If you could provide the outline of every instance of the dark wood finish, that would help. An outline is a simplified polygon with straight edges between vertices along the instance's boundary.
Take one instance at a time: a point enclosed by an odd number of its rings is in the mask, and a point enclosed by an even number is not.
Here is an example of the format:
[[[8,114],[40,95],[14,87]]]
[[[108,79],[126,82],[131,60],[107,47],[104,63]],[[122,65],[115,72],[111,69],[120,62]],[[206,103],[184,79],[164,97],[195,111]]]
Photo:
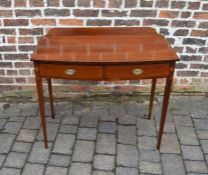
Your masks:
[[[174,51],[170,46],[165,38],[157,33],[153,28],[145,27],[108,28],[103,28],[55,28],[50,30],[46,36],[41,37],[35,50],[32,56],[32,61],[34,61],[37,88],[44,139],[46,148],[47,146],[47,137],[45,117],[42,83],[42,78],[47,78],[48,82],[49,94],[52,118],[54,117],[54,113],[51,78],[75,80],[133,80],[149,78],[152,79],[152,85],[150,105],[149,114],[148,118],[151,118],[153,106],[156,84],[156,78],[167,78],[161,120],[160,129],[157,147],[159,149],[161,141],[167,112],[171,86],[172,85],[174,65],[179,59]]]
[[[151,119],[153,109],[153,105],[155,97],[156,82],[157,80],[158,79],[154,78],[153,77],[152,82],[151,95],[149,109],[148,119]]]
[[[49,97],[51,112],[51,116],[54,120],[55,117],[54,108],[54,103],[52,91],[52,85],[51,78],[47,78],[48,87]]]

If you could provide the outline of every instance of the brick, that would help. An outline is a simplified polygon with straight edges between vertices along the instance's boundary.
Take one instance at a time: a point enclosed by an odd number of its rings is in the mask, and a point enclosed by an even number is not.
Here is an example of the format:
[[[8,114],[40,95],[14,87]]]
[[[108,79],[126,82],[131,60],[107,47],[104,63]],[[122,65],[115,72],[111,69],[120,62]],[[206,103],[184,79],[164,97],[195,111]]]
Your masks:
[[[203,37],[207,37],[208,35],[208,31],[206,30],[192,30],[191,32],[191,36],[196,36]]]
[[[204,54],[208,53],[208,47],[200,47],[199,50],[200,53],[206,53]]]
[[[135,168],[129,168],[123,167],[120,167],[116,168],[116,175],[128,175],[126,174],[133,175],[138,175],[139,174],[137,169]]]
[[[145,0],[140,0],[140,7],[152,7],[153,5],[153,1]]]
[[[127,11],[123,11],[113,10],[102,10],[102,16],[107,17],[123,17],[127,16]]]
[[[55,19],[31,19],[31,21],[32,25],[39,26],[55,26],[56,24],[56,23]]]
[[[50,1],[52,0],[47,0],[47,6],[51,7],[49,6],[55,7],[59,7],[60,5],[60,0],[56,0]]]
[[[198,10],[200,6],[200,2],[188,2],[188,9],[197,10]]]
[[[155,17],[157,13],[157,11],[153,10],[132,10],[131,12],[131,16],[134,17]]]
[[[96,153],[107,154],[116,154],[116,136],[112,134],[98,134],[98,136],[96,144]]]
[[[65,7],[74,7],[75,5],[75,0],[63,0],[63,2],[62,2]]]
[[[41,16],[41,11],[39,10],[16,10],[15,13],[16,16],[19,17],[30,17]]]
[[[203,154],[201,150],[200,146],[194,146],[182,145],[181,147],[183,158],[186,160],[201,160],[203,161],[204,159]]]
[[[156,5],[155,6],[159,8],[164,8],[168,7],[168,0],[158,0],[157,2],[156,0]]]
[[[118,144],[117,153],[117,164],[122,166],[133,167],[137,167],[138,161],[138,155],[137,148],[134,146],[128,145],[124,145]]]
[[[101,8],[105,7],[105,0],[93,0],[93,7]],[[110,2],[109,1],[109,3],[110,3]]]
[[[15,35],[16,33],[15,29],[10,29],[5,27],[1,29],[0,30],[0,34],[8,34]]]
[[[204,70],[208,69],[208,65],[202,64],[190,64],[190,68],[193,69],[206,69]]]
[[[174,18],[178,17],[179,13],[178,11],[171,11],[165,10],[161,10],[159,16],[159,17],[164,18]]]
[[[87,140],[95,140],[96,138],[97,130],[93,128],[79,128],[78,135],[78,139]]]
[[[71,156],[66,155],[52,154],[50,157],[49,162],[48,164],[52,166],[58,166],[65,167],[69,167],[69,166],[71,162]]]
[[[201,61],[202,59],[202,57],[200,56],[194,55],[188,56],[190,55],[182,55],[181,58],[182,61]]]
[[[95,156],[93,164],[94,168],[101,170],[113,170],[114,168],[115,161],[115,157],[114,156],[106,155],[95,155]]]
[[[29,24],[28,19],[4,19],[4,25],[7,26],[28,26]]]
[[[44,12],[45,16],[69,16],[70,15],[70,11],[67,9],[45,9]]]
[[[200,22],[199,24],[199,28],[202,28],[207,29],[208,27],[208,22]]]
[[[22,153],[10,152],[8,155],[4,164],[4,166],[18,168],[23,168],[24,164],[26,161],[27,155],[26,153]]]
[[[207,167],[205,163],[206,162],[194,161],[185,161],[185,164],[187,172],[198,173],[207,173],[208,171]]]
[[[189,30],[185,29],[179,29],[174,32],[174,36],[187,36],[189,34]]]
[[[186,38],[183,40],[183,44],[197,45],[205,45],[205,42],[207,41],[200,39],[190,38]]]
[[[186,175],[185,170],[182,159],[180,155],[168,154],[162,154],[161,159],[162,159],[162,163],[163,171],[164,175],[170,175],[168,174],[175,175]]]
[[[109,2],[109,8],[117,8],[121,7],[122,1],[123,0],[112,0],[110,1]]]
[[[181,9],[185,7],[186,3],[185,1],[172,1],[171,4],[171,8],[176,9]]]
[[[15,0],[14,5],[16,7],[26,7],[26,0]]]
[[[171,24],[172,27],[187,27],[188,28],[195,27],[196,24],[195,21],[185,21],[173,20]]]
[[[12,67],[12,63],[10,62],[0,62],[0,67],[3,68],[11,68]]]
[[[71,166],[69,173],[69,175],[91,175],[91,164],[81,163],[72,163]]]
[[[67,175],[67,168],[60,167],[56,167],[48,166],[46,169],[45,175],[58,175],[56,174],[63,175]]]
[[[157,174],[162,174],[161,165],[159,163],[147,162],[141,161],[139,167],[140,165],[140,172],[150,174],[154,174],[152,173]]]
[[[15,138],[15,136],[11,134],[0,134],[0,153],[8,153],[9,152],[11,147],[12,147],[12,144]]]
[[[43,35],[43,28],[31,28],[33,29],[29,28],[31,29],[19,29],[20,36],[21,35],[28,35],[26,36],[31,35]]]
[[[15,68],[32,68],[33,67],[33,63],[31,62],[15,62],[14,64]]]
[[[168,20],[163,20],[165,19],[161,20],[163,19],[158,20],[160,19],[144,19],[143,24],[145,25],[149,25],[164,26],[168,26],[169,22]]]
[[[208,3],[204,3],[206,4],[203,4],[203,10],[208,10]]]
[[[29,175],[27,174],[34,175],[42,175],[43,174],[45,167],[44,169],[44,165],[42,165],[36,164],[26,163],[22,173],[22,175]]]
[[[72,158],[72,161],[87,162],[89,162],[93,160],[94,146],[95,148],[94,142],[90,141],[85,141],[77,140],[77,142],[76,142]]]
[[[11,0],[0,0],[0,7],[11,7]]]
[[[54,153],[70,154],[72,153],[72,147],[74,144],[75,140],[75,136],[70,134],[58,134],[57,138],[54,145],[53,152]]]
[[[12,17],[12,10],[0,10],[0,17]]]
[[[195,12],[193,18],[198,19],[207,19],[208,17],[208,12]]]
[[[16,47],[14,46],[0,46],[0,51],[3,52],[11,52],[16,51]]]
[[[26,52],[29,51],[33,51],[34,50],[36,46],[32,45],[19,45],[18,47],[20,51]]]
[[[43,0],[29,0],[29,5],[33,7],[43,7],[44,5],[44,4]]]
[[[73,14],[78,17],[97,17],[98,15],[98,10],[83,10],[75,9],[74,11],[73,9]]]
[[[181,14],[181,18],[189,18],[191,16],[191,12],[182,12]]]
[[[183,69],[187,68],[187,64],[181,63],[177,63],[176,66],[177,69]]]
[[[120,20],[116,19],[115,22],[115,26],[136,26],[140,25],[140,21],[138,20]]]
[[[90,7],[90,2],[92,1],[88,0],[78,0],[78,6],[85,7]],[[94,1],[93,0],[93,2],[94,2]],[[96,1],[95,0],[95,2],[96,2]]]
[[[60,25],[67,26],[83,26],[83,20],[73,19],[60,19],[59,22]]]
[[[129,8],[137,7],[137,0],[128,0],[127,2],[126,0],[124,6],[128,8]]]
[[[20,175],[21,170],[20,169],[12,168],[7,168],[3,167],[0,171],[1,175]]]

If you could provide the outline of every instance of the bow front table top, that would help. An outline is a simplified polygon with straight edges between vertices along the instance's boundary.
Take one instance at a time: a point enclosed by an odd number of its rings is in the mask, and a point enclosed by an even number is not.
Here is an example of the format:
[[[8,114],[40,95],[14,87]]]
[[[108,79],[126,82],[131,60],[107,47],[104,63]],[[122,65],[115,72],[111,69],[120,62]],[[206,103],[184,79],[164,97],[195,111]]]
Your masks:
[[[166,78],[166,83],[159,131],[157,148],[160,147],[167,111],[170,94],[173,78],[175,62],[179,60],[174,50],[170,46],[167,41],[163,36],[156,33],[155,29],[148,27],[115,27],[109,28],[105,27],[98,28],[51,28],[46,36],[41,37],[35,50],[32,56],[32,61],[34,62],[36,82],[43,133],[44,137],[45,147],[48,148],[47,139],[47,132],[45,114],[42,79],[47,78],[49,93],[52,118],[55,116],[54,111],[51,79],[87,80],[102,80],[106,81],[111,80],[129,80],[152,79],[152,85],[148,119],[151,118],[155,93],[156,82],[157,78]]]

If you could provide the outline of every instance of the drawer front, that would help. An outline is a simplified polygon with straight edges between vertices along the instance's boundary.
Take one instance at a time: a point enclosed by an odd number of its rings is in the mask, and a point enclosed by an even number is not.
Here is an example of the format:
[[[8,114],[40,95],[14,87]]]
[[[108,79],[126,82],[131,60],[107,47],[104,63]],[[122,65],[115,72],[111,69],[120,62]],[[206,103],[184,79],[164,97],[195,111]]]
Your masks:
[[[94,80],[92,79],[97,80],[101,79],[103,74],[102,67],[96,66],[84,66],[68,65],[64,65],[56,64],[58,65],[48,64],[41,64],[39,68],[40,69],[39,72],[41,76],[45,77],[58,78],[62,78],[76,80]]]
[[[106,75],[105,73],[106,79],[113,80],[126,80],[148,78],[155,78],[153,77],[161,78],[166,77],[169,75],[169,71],[170,65],[168,64],[155,64],[151,65],[141,65],[123,66],[110,66],[106,67]]]

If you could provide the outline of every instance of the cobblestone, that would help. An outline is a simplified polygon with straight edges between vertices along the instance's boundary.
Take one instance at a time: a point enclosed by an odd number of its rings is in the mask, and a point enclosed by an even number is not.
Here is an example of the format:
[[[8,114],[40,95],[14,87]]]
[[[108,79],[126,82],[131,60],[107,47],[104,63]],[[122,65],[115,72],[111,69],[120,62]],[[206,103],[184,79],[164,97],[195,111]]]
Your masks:
[[[3,168],[0,170],[0,174],[3,175],[20,175],[21,170],[20,169],[12,168]]]
[[[137,138],[136,135],[136,126],[127,126],[119,125],[118,130],[118,142],[120,143],[127,144],[131,144],[136,145]]]
[[[116,133],[116,123],[112,122],[100,122],[99,127],[98,128],[99,132],[106,133]]]
[[[31,146],[32,144],[31,143],[21,142],[15,142],[12,148],[12,151],[19,152],[30,152]]]
[[[28,129],[39,129],[40,127],[40,121],[39,117],[27,117],[24,123],[23,128]]]
[[[104,170],[113,170],[114,168],[115,161],[115,157],[114,156],[106,155],[101,155],[97,154],[96,156],[95,154],[95,158],[93,164],[95,169]]]
[[[26,153],[22,153],[10,152],[8,155],[4,164],[4,166],[18,168],[23,168],[25,162],[27,157],[27,154]]]
[[[138,169],[134,168],[119,167],[116,169],[116,175],[138,175],[139,173],[138,174]]]
[[[208,173],[208,170],[206,165],[205,162],[195,161],[185,161],[185,165],[187,170],[187,172],[198,173]]]
[[[22,129],[21,131],[20,129],[19,135],[18,135],[16,140],[18,141],[29,142],[33,142],[35,139],[37,132],[36,130],[32,130]]]
[[[67,155],[52,154],[49,161],[49,165],[54,166],[59,166],[68,167],[70,165],[71,161],[71,156]]]
[[[48,166],[46,169],[45,175],[67,175],[67,168],[59,167],[54,167]]]
[[[140,162],[140,172],[150,174],[162,174],[161,165],[159,163],[147,162],[144,161]]]
[[[25,167],[24,167],[22,175],[43,175],[44,169],[45,169],[44,165],[35,164],[27,163],[26,163]]]
[[[71,166],[69,173],[69,175],[90,175],[91,173],[91,166],[92,168],[91,164],[85,163],[72,163]]]
[[[79,128],[78,135],[78,139],[89,140],[95,140],[96,138],[97,130],[93,128]]]
[[[19,130],[20,131],[22,124],[23,123],[17,122],[7,122],[4,128],[3,132],[5,133],[18,134]]]
[[[193,160],[204,160],[203,154],[201,150],[200,146],[192,146],[183,145],[181,146],[182,152],[182,154],[184,159]]]

